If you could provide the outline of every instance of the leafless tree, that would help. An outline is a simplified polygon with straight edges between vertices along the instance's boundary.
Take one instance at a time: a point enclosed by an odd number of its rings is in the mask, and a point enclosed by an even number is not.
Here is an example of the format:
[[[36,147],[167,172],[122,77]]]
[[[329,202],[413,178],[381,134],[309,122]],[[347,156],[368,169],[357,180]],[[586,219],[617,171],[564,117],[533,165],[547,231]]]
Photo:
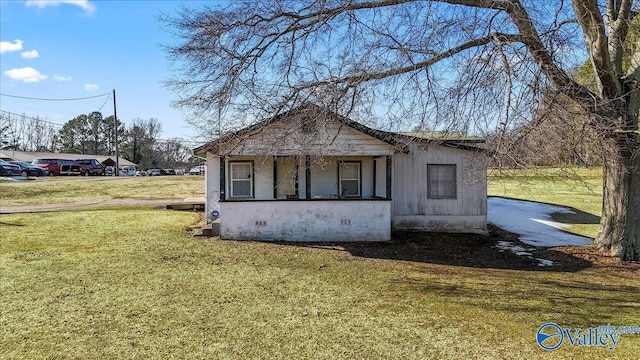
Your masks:
[[[629,37],[629,26],[635,16],[638,3],[633,0],[520,1],[516,0],[300,0],[247,0],[214,5],[198,9],[182,9],[177,16],[165,16],[161,18],[180,41],[167,49],[179,72],[167,84],[181,96],[174,104],[192,111],[194,124],[213,135],[216,129],[241,126],[243,122],[219,123],[219,113],[242,114],[237,120],[250,121],[273,115],[303,102],[311,101],[327,106],[341,115],[356,116],[367,113],[376,115],[377,127],[387,130],[399,130],[417,127],[475,133],[500,130],[506,133],[525,121],[531,121],[540,108],[540,100],[545,92],[554,91],[562,94],[577,106],[585,123],[597,137],[604,163],[604,198],[600,233],[594,242],[625,260],[640,260],[640,135],[638,128],[640,49],[637,38]],[[569,74],[586,60],[590,61],[597,84],[593,89],[582,85]],[[200,119],[215,119],[210,124]]]
[[[192,155],[191,150],[182,143],[179,138],[172,138],[166,140],[158,141],[155,147],[160,159],[158,164],[164,168],[175,168],[184,166]]]
[[[10,148],[15,150],[28,151],[51,151],[56,148],[58,141],[57,135],[58,131],[58,125],[40,118],[39,116],[31,117],[24,114],[20,115],[2,111],[0,114],[0,148]]]
[[[492,150],[493,156],[492,167],[497,170],[507,169],[526,169],[530,172],[540,169],[544,172],[548,172],[549,168],[555,168],[559,174],[575,175],[571,170],[577,167],[594,167],[603,165],[598,144],[598,135],[588,123],[580,108],[572,101],[556,91],[550,91],[540,99],[540,105],[531,120],[526,120],[520,125],[508,130],[499,128],[486,135],[488,148]],[[509,176],[510,172],[506,172],[502,175]]]

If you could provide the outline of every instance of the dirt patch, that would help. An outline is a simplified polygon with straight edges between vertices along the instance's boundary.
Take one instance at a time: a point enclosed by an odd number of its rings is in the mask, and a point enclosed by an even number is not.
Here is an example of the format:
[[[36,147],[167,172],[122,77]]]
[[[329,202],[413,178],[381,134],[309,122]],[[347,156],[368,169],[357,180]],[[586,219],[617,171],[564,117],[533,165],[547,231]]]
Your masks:
[[[581,259],[590,263],[592,268],[609,269],[614,276],[631,278],[640,279],[640,262],[623,262],[618,258],[610,256],[609,254],[592,246],[583,246],[579,247],[560,247],[549,249],[551,256],[558,256],[562,259],[570,258]]]
[[[590,262],[569,255],[565,256],[554,254],[553,259],[548,249],[535,247],[519,242],[518,236],[493,225],[489,225],[489,235],[416,232],[394,232],[390,243],[370,245],[362,244],[346,245],[345,249],[356,256],[393,259],[420,262],[480,268],[491,268],[542,271],[577,271],[591,266]],[[529,255],[517,255],[514,251],[504,250],[499,246],[499,242],[507,242],[523,248]],[[553,260],[553,266],[541,266],[540,259]]]

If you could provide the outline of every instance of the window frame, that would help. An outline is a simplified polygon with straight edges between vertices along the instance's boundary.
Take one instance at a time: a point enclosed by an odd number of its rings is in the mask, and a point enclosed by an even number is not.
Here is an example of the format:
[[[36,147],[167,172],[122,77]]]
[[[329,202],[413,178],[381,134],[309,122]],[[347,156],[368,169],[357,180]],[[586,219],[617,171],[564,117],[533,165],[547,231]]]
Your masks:
[[[457,184],[458,180],[457,175],[457,164],[427,164],[427,199],[434,200],[457,200],[457,192],[458,188]],[[434,168],[453,168],[453,175],[454,179],[453,186],[453,194],[451,195],[444,194],[444,195],[440,193],[441,184],[445,179],[438,178],[435,185],[434,185],[432,181],[431,175]],[[436,194],[433,194],[433,187],[436,186]]]
[[[228,162],[229,166],[229,189],[230,199],[255,199],[255,175],[254,160],[234,160]],[[234,181],[248,181],[244,179],[234,179],[234,165],[250,165],[250,176],[248,180],[250,184],[249,187],[250,195],[236,195],[234,192]]]
[[[362,160],[342,160],[338,162],[338,195],[339,197],[343,190],[342,181],[345,180],[351,181],[356,180],[358,181],[358,194],[349,194],[345,197],[350,198],[362,198]],[[358,166],[358,179],[349,179],[351,178],[343,179],[342,176],[342,166],[347,164],[354,165]]]

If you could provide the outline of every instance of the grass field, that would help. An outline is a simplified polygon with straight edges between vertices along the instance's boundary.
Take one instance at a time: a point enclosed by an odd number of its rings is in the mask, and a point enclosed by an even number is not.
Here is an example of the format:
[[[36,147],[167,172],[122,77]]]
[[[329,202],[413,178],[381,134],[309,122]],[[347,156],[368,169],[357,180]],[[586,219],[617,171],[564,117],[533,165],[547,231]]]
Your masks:
[[[640,352],[640,335],[623,335],[613,352],[603,348],[563,346],[552,353],[540,349],[534,338],[539,326],[547,322],[582,328],[603,325],[640,325],[640,267],[614,261],[589,263],[573,271],[525,269],[443,263],[429,257],[396,257],[376,252],[387,245],[320,246],[226,241],[191,236],[191,228],[202,223],[201,214],[142,208],[112,208],[77,211],[0,215],[0,359],[170,358],[209,359],[241,358],[392,359],[637,359]],[[428,244],[398,241],[406,253],[417,253]],[[465,254],[473,258],[474,250]]]
[[[0,207],[5,206],[56,203],[67,203],[91,200],[130,199],[184,198],[198,196],[204,196],[204,177],[198,176],[160,176],[156,177],[49,177],[37,178],[27,181],[0,181]]]

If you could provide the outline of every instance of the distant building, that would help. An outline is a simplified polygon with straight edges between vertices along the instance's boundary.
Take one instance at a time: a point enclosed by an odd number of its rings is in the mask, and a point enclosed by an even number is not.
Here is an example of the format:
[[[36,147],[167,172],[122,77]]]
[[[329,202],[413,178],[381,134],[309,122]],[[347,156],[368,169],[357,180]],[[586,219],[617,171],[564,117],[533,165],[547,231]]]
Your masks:
[[[68,160],[85,159],[89,158],[96,159],[104,165],[107,166],[116,166],[115,156],[103,155],[80,154],[62,153],[40,152],[32,152],[8,150],[0,150],[0,159],[8,160],[25,161],[30,163],[37,158],[56,159],[64,159]],[[127,160],[119,156],[119,166],[132,166],[137,167],[138,165]]]

